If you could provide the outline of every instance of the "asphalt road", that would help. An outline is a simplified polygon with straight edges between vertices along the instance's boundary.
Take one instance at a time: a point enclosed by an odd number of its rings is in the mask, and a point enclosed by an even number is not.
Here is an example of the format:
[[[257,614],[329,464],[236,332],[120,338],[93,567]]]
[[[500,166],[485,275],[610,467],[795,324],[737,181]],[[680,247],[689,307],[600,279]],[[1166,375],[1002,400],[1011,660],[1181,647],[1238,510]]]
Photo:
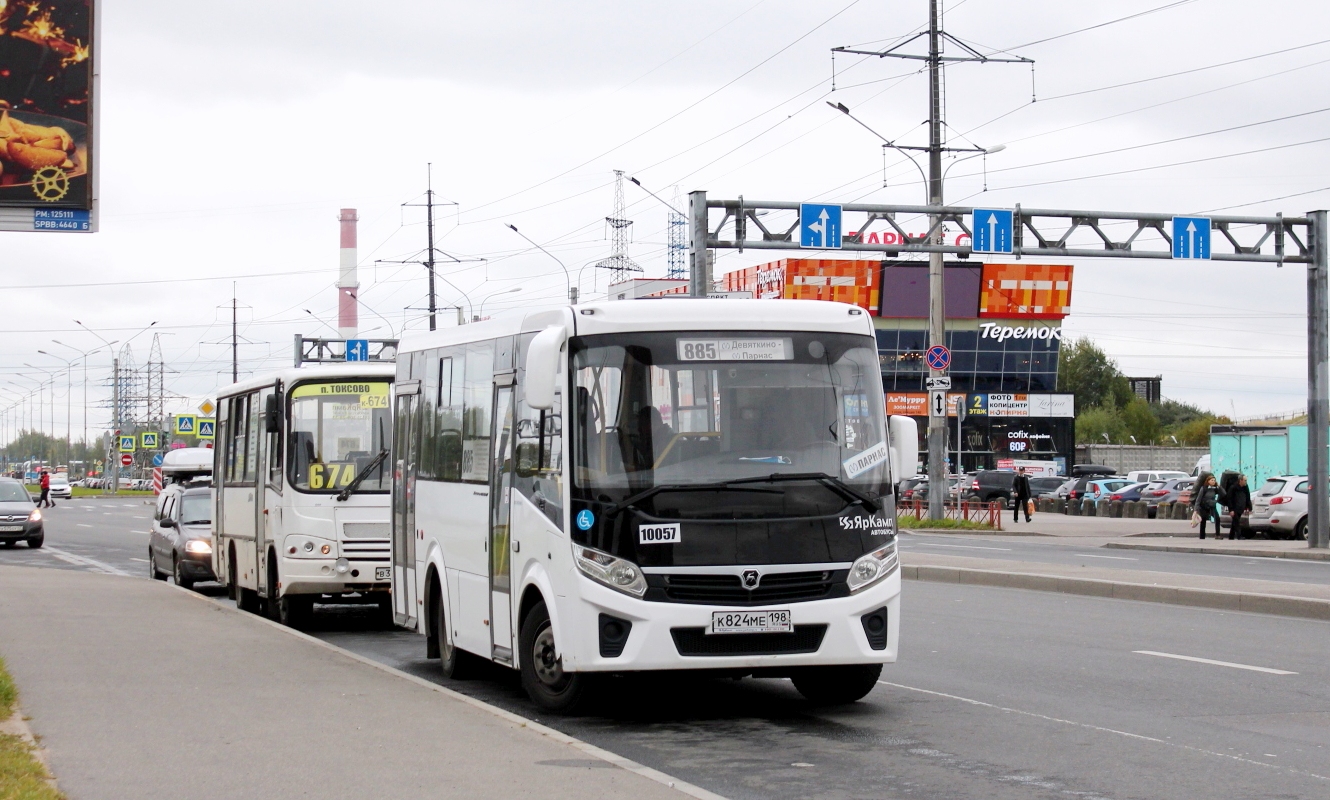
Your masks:
[[[878,688],[861,704],[829,711],[806,704],[787,681],[647,675],[609,680],[601,699],[582,718],[544,718],[526,701],[512,673],[496,667],[486,678],[447,685],[731,798],[1194,798],[1198,797],[1307,798],[1330,795],[1330,623],[1048,593],[907,581],[903,606],[901,663],[887,667]],[[48,515],[48,550],[0,549],[0,561],[75,569],[106,569],[144,576],[150,507],[137,500],[64,502]],[[375,629],[367,609],[320,606],[314,636],[442,684],[436,663],[424,658],[424,639],[411,632]],[[1164,553],[1131,553],[1133,570],[1176,563],[1195,569],[1234,570],[1255,559]],[[970,555],[988,552],[998,558],[1080,558],[1096,550],[1002,543],[1010,551],[953,551]],[[943,544],[990,546],[986,540],[914,536],[903,547]],[[1260,569],[1309,569],[1321,564],[1272,561]]]
[[[921,534],[902,534],[898,545],[902,551],[1016,561],[1200,575],[1319,584],[1330,584],[1330,561],[1314,561],[1238,556],[1109,549],[1096,546],[1075,545],[1064,539],[1045,542],[1011,541],[1006,538],[975,538],[952,534],[933,535]]]

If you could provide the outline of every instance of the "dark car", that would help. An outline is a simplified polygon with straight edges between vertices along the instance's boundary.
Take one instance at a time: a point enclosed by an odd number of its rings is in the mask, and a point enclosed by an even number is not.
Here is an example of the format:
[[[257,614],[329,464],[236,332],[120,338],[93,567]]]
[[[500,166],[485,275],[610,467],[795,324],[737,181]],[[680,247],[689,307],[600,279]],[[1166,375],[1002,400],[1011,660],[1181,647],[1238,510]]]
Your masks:
[[[150,543],[150,572],[153,578],[163,581],[170,573],[178,586],[191,589],[196,581],[216,581],[212,566],[211,513],[211,490],[207,488],[182,488],[174,486],[163,495],[168,495],[160,505],[155,517]]]
[[[1010,503],[1016,472],[1001,470],[984,470],[975,474],[964,493],[965,499],[987,502],[999,500],[1006,504]]]
[[[41,511],[34,507],[34,500],[22,482],[11,478],[0,478],[0,545],[11,547],[24,540],[30,548],[40,548],[44,542],[44,531]]]
[[[1038,476],[1029,478],[1030,488],[1030,493],[1032,498],[1040,498],[1047,495],[1052,496],[1063,484],[1067,482],[1067,478],[1055,476]]]
[[[1113,476],[1117,474],[1117,470],[1111,467],[1101,465],[1087,464],[1079,464],[1073,466],[1071,473],[1072,477],[1097,478]]]

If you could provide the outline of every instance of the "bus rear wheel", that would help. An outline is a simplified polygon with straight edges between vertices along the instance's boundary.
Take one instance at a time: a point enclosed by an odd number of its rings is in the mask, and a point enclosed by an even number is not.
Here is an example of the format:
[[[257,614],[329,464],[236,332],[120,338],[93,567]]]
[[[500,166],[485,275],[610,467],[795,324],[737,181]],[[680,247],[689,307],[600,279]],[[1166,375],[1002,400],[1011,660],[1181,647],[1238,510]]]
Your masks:
[[[882,670],[882,664],[804,667],[791,675],[794,686],[805,698],[815,703],[825,705],[842,705],[856,702],[869,694],[875,686]]]
[[[583,673],[568,672],[563,669],[562,660],[558,653],[551,622],[546,605],[541,601],[531,608],[521,625],[519,650],[521,682],[530,699],[545,711],[562,714],[573,714],[584,700],[592,677]]]

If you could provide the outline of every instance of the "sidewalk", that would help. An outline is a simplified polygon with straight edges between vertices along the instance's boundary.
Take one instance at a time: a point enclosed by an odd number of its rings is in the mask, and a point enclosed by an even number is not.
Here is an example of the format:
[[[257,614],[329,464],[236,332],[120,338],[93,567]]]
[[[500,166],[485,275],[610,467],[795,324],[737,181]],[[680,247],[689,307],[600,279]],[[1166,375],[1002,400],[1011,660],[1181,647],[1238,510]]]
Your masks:
[[[389,798],[543,798],[627,797],[657,800],[716,796],[660,774],[530,722],[411,677],[366,662],[324,644],[161,583],[73,571],[0,566],[0,649],[20,690],[23,710],[44,748],[59,786],[74,800],[141,798]]]
[[[931,554],[911,551],[901,554],[903,578],[910,579],[1016,588],[1230,610],[1330,620],[1330,585],[1286,582],[1161,572]]]
[[[1247,539],[1231,540],[1199,539],[1194,533],[1190,536],[1149,541],[1112,541],[1104,544],[1105,548],[1210,554],[1322,561],[1330,561],[1330,550],[1309,548],[1306,541],[1288,540],[1255,540]]]

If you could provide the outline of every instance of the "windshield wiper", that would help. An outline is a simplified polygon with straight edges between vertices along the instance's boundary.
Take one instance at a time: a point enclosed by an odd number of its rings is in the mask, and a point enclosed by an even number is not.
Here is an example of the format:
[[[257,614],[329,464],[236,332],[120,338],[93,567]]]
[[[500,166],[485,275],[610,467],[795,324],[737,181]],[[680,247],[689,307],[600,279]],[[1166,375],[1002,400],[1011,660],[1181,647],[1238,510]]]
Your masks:
[[[649,488],[615,504],[604,512],[605,516],[610,516],[643,500],[662,492],[683,491],[722,491],[741,484],[772,482],[773,483],[797,480],[815,480],[861,505],[871,513],[877,512],[881,507],[880,503],[862,492],[846,484],[837,477],[824,473],[774,473],[766,476],[728,480],[702,484],[666,484]]]
[[[882,507],[880,502],[857,489],[853,488],[837,477],[826,473],[775,473],[765,476],[732,480],[726,483],[735,484],[771,482],[773,483],[800,480],[815,480],[862,505],[871,513],[878,511]]]
[[[348,484],[336,496],[336,500],[341,501],[346,501],[349,497],[359,486],[368,475],[386,459],[389,454],[388,449],[381,449],[372,461]]]

